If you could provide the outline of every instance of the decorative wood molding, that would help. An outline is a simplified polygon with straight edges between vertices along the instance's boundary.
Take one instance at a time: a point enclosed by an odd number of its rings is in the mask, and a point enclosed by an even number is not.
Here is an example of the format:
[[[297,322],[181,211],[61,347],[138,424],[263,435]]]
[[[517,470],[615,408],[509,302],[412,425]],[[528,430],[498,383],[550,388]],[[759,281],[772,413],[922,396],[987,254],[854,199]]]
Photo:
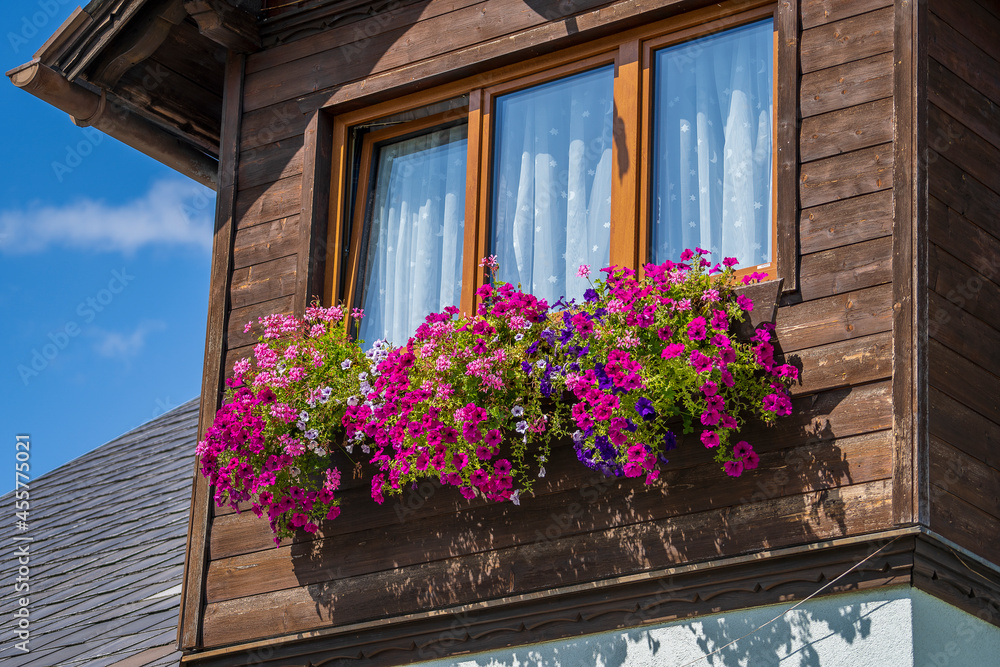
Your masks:
[[[694,564],[588,584],[583,584],[392,619],[378,619],[343,627],[268,640],[184,656],[183,663],[207,667],[251,664],[297,666],[333,664],[337,660],[364,665],[389,666],[641,626],[662,623],[695,616],[806,598],[883,547],[882,551],[821,593],[827,594],[909,584],[965,610],[994,625],[1000,625],[1000,574],[935,536],[915,527]]]
[[[121,37],[115,48],[103,52],[89,77],[92,82],[109,89],[113,88],[127,71],[153,54],[166,39],[172,28],[182,22],[187,16],[181,0],[172,0],[150,16],[141,16],[128,27],[126,34]]]
[[[262,46],[256,17],[250,13],[223,0],[193,0],[183,5],[198,25],[201,34],[236,53],[248,53],[256,51]]]

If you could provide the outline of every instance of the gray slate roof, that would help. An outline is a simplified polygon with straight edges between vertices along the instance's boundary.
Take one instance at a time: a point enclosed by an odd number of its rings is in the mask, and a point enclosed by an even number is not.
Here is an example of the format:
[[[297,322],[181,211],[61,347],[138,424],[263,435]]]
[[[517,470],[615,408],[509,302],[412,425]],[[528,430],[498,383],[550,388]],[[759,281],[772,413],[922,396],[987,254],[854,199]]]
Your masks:
[[[179,664],[176,640],[198,417],[197,398],[59,468],[30,482],[30,512],[28,532],[15,531],[13,491],[0,498],[5,537],[0,537],[0,578],[3,588],[0,604],[3,632],[0,641],[0,663],[6,666],[156,667]],[[17,567],[15,535],[30,535],[35,539],[30,544],[30,654],[16,650],[12,621],[17,602],[12,593]]]

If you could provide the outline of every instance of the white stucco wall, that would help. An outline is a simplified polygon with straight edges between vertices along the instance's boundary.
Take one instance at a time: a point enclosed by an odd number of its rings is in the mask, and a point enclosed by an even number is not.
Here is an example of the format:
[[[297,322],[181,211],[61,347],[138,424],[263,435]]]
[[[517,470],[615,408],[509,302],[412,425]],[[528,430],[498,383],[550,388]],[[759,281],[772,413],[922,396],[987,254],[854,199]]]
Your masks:
[[[690,667],[769,667],[943,667],[947,665],[969,667],[1000,667],[1000,629],[907,585],[824,597],[809,601],[765,627],[753,631],[791,607],[792,603],[755,608],[627,631],[610,632],[573,639],[420,663],[421,667],[681,667],[695,660]],[[747,637],[706,658],[709,653],[749,633]]]

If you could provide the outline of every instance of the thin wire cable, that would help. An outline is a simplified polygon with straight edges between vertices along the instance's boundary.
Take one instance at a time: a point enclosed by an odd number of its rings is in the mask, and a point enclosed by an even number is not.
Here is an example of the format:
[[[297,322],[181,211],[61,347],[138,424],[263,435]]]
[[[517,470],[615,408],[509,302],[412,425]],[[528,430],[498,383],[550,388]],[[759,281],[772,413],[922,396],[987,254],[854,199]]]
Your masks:
[[[869,560],[898,540],[900,536],[897,536],[887,543],[857,563],[853,565],[846,571],[791,607],[790,607],[777,616],[740,637],[731,641],[715,650],[680,666],[681,667],[688,667],[701,661],[754,634],[765,627],[775,622],[855,570]]]

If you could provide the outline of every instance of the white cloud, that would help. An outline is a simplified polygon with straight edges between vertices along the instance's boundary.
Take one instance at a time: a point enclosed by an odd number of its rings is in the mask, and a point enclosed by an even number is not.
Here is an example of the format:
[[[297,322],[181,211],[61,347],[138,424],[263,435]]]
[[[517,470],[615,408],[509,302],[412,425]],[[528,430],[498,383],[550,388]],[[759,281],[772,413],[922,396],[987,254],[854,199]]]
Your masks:
[[[111,205],[99,200],[83,199],[61,206],[36,205],[24,210],[0,210],[0,253],[13,254],[41,252],[53,246],[59,246],[101,251],[133,251],[145,245],[193,245],[207,250],[211,248],[214,211],[214,193],[200,185],[188,180],[170,179],[156,182],[143,196],[121,205]]]
[[[166,325],[161,321],[156,320],[141,322],[135,330],[129,333],[110,331],[95,328],[91,333],[97,338],[94,348],[97,353],[104,357],[121,359],[125,359],[136,356],[143,349],[148,334],[165,329]]]

